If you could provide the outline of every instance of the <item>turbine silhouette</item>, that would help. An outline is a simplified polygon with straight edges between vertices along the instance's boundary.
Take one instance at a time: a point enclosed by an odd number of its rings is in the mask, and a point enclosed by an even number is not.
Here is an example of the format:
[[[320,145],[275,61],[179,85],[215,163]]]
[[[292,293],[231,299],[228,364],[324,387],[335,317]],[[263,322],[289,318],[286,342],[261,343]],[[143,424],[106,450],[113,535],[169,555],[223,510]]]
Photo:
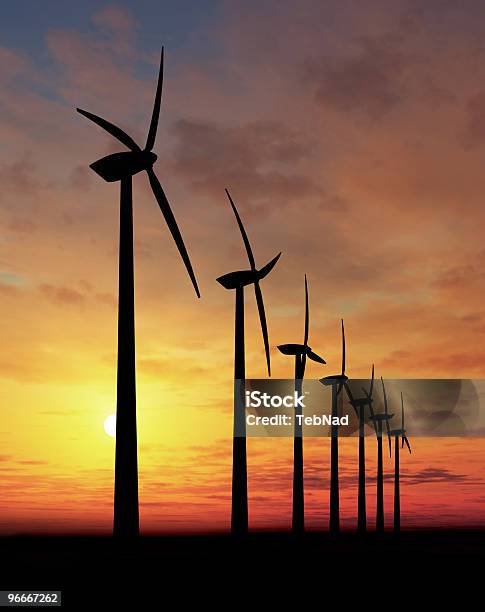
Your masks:
[[[235,290],[235,346],[234,369],[234,422],[233,445],[232,500],[231,523],[231,532],[236,535],[246,534],[248,530],[247,464],[246,445],[246,428],[244,399],[245,395],[245,364],[244,303],[244,287],[253,283],[264,343],[268,375],[271,376],[269,344],[266,318],[263,299],[259,282],[270,273],[281,255],[280,253],[261,269],[256,268],[255,261],[247,234],[237,210],[227,188],[226,193],[237,221],[249,261],[250,269],[246,270],[231,272],[216,279],[225,289]]]
[[[329,529],[331,533],[338,533],[340,529],[339,483],[339,443],[338,439],[339,431],[339,426],[333,423],[334,419],[338,416],[337,399],[342,389],[348,378],[345,374],[346,354],[344,322],[342,318],[341,323],[342,345],[342,362],[340,374],[333,375],[322,378],[320,381],[323,385],[332,387],[332,414],[331,437],[331,468],[330,491],[330,512]]]
[[[358,489],[358,531],[362,533],[366,531],[366,490],[365,467],[365,436],[366,408],[369,409],[371,419],[374,415],[373,408],[373,398],[372,396],[374,384],[374,365],[372,365],[372,371],[370,387],[368,391],[363,388],[364,397],[354,398],[351,391],[349,384],[345,382],[345,388],[351,404],[359,420],[359,466]]]
[[[92,163],[90,167],[107,182],[120,181],[120,225],[119,270],[118,335],[116,449],[115,470],[114,519],[113,531],[116,536],[133,536],[139,534],[137,448],[136,403],[134,295],[133,242],[133,217],[132,176],[141,171],[146,171],[154,195],[184,263],[198,298],[200,294],[189,257],[175,219],[162,187],[153,170],[153,165],[158,157],[152,151],[156,137],[161,103],[163,76],[164,51],[162,46],[158,80],[152,115],[146,143],[143,149],[119,127],[100,117],[78,107],[78,112],[99,126],[128,148],[129,151],[114,153]]]
[[[383,488],[384,482],[383,475],[383,471],[382,424],[385,423],[387,432],[390,430],[389,421],[394,415],[388,413],[388,405],[386,391],[382,376],[381,381],[383,393],[384,405],[384,413],[374,414],[371,418],[374,422],[378,445],[377,450],[378,457],[377,468],[376,509],[376,531],[380,533],[384,532],[384,501]],[[391,452],[390,438],[389,440],[389,452]]]
[[[292,530],[295,534],[304,532],[304,488],[303,465],[303,442],[302,427],[295,415],[302,414],[302,410],[298,405],[295,409],[294,436],[294,456],[293,489]],[[282,354],[287,355],[295,356],[295,390],[299,396],[302,394],[302,386],[306,365],[307,356],[311,360],[323,364],[327,363],[308,346],[309,324],[309,307],[307,278],[305,274],[305,316],[304,337],[303,344],[284,344],[277,347]]]
[[[394,491],[394,532],[400,532],[400,459],[399,455],[400,451],[399,444],[399,438],[402,439],[401,449],[406,444],[410,454],[411,452],[411,448],[406,433],[404,418],[404,408],[403,395],[401,391],[401,429],[388,430],[389,442],[391,437],[395,437],[395,456]]]

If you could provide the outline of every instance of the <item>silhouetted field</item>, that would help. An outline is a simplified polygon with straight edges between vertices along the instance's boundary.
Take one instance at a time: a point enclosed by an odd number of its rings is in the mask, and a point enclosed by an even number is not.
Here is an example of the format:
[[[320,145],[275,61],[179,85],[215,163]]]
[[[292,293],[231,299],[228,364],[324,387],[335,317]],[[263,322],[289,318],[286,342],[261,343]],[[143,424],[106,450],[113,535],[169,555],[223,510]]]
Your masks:
[[[328,534],[307,534],[300,538],[290,534],[254,533],[241,540],[224,535],[143,537],[130,544],[103,537],[36,537],[18,536],[1,539],[2,559],[0,589],[54,589],[63,591],[63,607],[83,606],[87,610],[95,597],[98,604],[125,602],[128,598],[163,602],[170,596],[180,603],[187,601],[222,601],[229,596],[250,602],[256,596],[274,604],[296,595],[306,598],[324,597],[335,588],[347,602],[366,593],[394,594],[414,591],[418,583],[431,590],[432,598],[444,597],[451,587],[460,588],[460,576],[467,575],[462,587],[467,591],[472,585],[475,572],[481,572],[485,550],[485,531],[423,531],[384,535],[344,533],[334,538]]]

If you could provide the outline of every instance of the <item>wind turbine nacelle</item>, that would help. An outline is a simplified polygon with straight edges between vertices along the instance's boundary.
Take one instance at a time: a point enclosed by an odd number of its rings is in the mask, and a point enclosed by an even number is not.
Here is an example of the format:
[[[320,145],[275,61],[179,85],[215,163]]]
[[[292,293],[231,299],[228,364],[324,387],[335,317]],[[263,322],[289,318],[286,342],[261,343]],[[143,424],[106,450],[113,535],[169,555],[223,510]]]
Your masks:
[[[241,271],[237,271],[226,274],[216,279],[224,288],[229,289],[235,289],[239,287],[243,287],[252,284],[254,284],[257,279],[256,274],[253,270],[245,270]]]
[[[278,350],[283,354],[293,356],[306,354],[309,348],[302,344],[289,344],[277,345]]]
[[[89,165],[93,171],[106,181],[111,182],[119,181],[134,175],[144,170],[147,170],[152,167],[158,156],[151,151],[130,151],[126,152],[115,153],[102,158]]]
[[[345,383],[348,379],[349,378],[345,375],[340,374],[338,375],[333,375],[329,376],[319,379],[319,381],[322,385],[327,386],[332,386],[337,384],[341,384]]]
[[[283,354],[293,356],[301,355],[305,355],[312,360],[322,364],[326,363],[324,359],[312,351],[311,347],[307,345],[294,343],[277,345],[278,350]]]

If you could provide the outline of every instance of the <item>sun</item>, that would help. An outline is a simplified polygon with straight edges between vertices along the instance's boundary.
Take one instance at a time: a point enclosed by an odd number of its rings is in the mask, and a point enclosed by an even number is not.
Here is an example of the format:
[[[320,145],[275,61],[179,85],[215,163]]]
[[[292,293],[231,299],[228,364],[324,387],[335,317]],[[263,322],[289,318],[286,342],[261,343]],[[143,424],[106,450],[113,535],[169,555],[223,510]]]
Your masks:
[[[116,414],[111,414],[105,419],[104,424],[104,429],[106,434],[111,437],[116,437]]]

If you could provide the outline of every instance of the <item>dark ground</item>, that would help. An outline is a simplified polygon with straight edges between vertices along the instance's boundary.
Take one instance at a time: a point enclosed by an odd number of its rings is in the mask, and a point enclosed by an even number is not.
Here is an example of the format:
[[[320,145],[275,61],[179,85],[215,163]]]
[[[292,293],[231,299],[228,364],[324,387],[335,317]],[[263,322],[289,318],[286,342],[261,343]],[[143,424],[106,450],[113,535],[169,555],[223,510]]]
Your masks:
[[[132,610],[159,609],[169,601],[168,609],[185,608],[190,603],[201,606],[204,601],[212,606],[219,602],[231,609],[246,602],[248,607],[269,603],[272,610],[279,603],[297,599],[323,603],[339,598],[346,606],[360,599],[376,598],[375,603],[391,603],[395,597],[405,606],[415,607],[413,602],[418,592],[420,604],[426,598],[432,603],[449,600],[454,592],[467,599],[474,588],[485,586],[485,531],[464,531],[407,532],[398,536],[388,533],[380,537],[372,533],[362,538],[353,533],[343,533],[337,537],[315,533],[296,539],[288,534],[254,533],[243,539],[234,539],[227,535],[142,537],[136,542],[121,542],[105,537],[41,537],[15,536],[1,539],[0,590],[50,589],[63,591],[63,607],[87,609],[122,608]]]

